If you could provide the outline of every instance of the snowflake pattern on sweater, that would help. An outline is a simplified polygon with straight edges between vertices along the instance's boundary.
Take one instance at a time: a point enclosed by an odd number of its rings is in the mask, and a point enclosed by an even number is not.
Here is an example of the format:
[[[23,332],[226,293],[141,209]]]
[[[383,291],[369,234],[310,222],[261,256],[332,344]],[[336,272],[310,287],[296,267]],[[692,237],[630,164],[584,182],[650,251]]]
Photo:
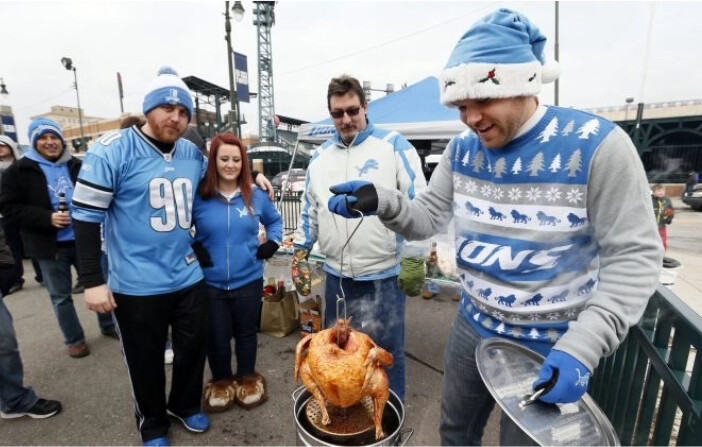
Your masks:
[[[587,182],[592,158],[602,141],[614,128],[614,123],[578,110],[549,107],[536,126],[501,149],[486,149],[473,132],[467,131],[454,138],[450,143],[454,188],[453,210],[456,227],[457,262],[463,291],[460,306],[461,315],[483,336],[500,335],[524,341],[555,343],[584,307],[597,283],[599,260],[587,213]]]

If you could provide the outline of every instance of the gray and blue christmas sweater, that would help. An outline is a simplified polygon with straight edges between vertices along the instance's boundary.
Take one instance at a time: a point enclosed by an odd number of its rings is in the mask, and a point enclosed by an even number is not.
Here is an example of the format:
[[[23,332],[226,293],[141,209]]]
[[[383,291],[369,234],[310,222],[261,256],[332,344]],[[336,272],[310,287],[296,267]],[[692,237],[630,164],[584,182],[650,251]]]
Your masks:
[[[554,346],[573,355],[593,370],[602,356],[612,352],[640,317],[647,301],[655,288],[662,259],[659,237],[650,208],[650,193],[643,168],[632,142],[621,129],[603,118],[580,111],[555,107],[541,107],[515,138],[502,148],[488,150],[470,129],[450,141],[427,189],[418,195],[412,203],[387,190],[379,189],[379,216],[385,225],[409,239],[426,239],[454,217],[456,257],[463,292],[458,312],[484,337],[499,336],[508,337],[545,354]]]

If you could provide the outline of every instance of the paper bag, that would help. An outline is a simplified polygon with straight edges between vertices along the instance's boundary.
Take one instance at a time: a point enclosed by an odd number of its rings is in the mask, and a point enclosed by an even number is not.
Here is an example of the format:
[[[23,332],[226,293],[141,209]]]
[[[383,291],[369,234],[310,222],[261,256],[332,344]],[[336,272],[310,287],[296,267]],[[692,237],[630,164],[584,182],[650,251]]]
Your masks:
[[[269,335],[277,337],[283,337],[292,332],[299,327],[298,312],[298,297],[296,291],[289,291],[285,293],[283,298],[276,301],[275,295],[265,296],[262,302],[261,316],[260,321],[260,331]]]

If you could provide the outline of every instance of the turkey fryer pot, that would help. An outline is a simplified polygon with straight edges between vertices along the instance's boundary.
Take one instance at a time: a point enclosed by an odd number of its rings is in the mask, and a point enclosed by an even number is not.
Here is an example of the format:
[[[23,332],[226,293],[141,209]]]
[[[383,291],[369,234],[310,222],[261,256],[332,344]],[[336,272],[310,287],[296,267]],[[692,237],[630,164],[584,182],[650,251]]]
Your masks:
[[[293,411],[296,428],[296,445],[307,446],[335,446],[340,445],[387,446],[406,445],[413,433],[413,429],[403,429],[405,418],[405,410],[404,405],[397,395],[391,390],[389,398],[385,407],[383,418],[383,429],[386,436],[379,440],[375,440],[375,430],[373,429],[357,435],[340,437],[324,433],[311,424],[306,414],[306,408],[308,403],[314,400],[311,393],[302,386],[293,391],[292,398],[294,402]]]

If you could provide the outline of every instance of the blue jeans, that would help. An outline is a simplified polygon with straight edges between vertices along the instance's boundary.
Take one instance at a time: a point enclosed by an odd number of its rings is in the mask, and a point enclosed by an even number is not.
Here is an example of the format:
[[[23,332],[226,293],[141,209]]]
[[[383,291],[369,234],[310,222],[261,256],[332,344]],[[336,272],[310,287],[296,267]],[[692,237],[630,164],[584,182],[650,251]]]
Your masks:
[[[32,388],[23,386],[23,367],[18,348],[12,317],[0,295],[0,410],[5,413],[26,411],[36,403],[38,398]]]
[[[390,387],[403,402],[405,395],[405,295],[397,284],[397,275],[388,278],[370,281],[357,281],[347,278],[343,278],[343,288],[345,295],[347,317],[353,317],[352,322],[353,327],[371,337],[377,345],[388,351],[393,355],[394,363],[393,367],[387,370]],[[326,277],[325,300],[325,327],[330,328],[336,323],[336,308],[337,296],[341,296],[339,277],[328,273]]]
[[[76,256],[75,247],[58,248],[56,258],[38,259],[43,276],[44,282],[49,293],[54,311],[59,323],[66,345],[75,345],[85,341],[85,336],[74,306],[72,296],[71,267],[75,262]],[[115,330],[112,314],[104,314],[98,313],[97,317],[101,332],[108,333]]]
[[[208,291],[210,314],[210,335],[208,353],[208,360],[214,381],[243,377],[254,373],[257,353],[257,336],[263,286],[263,279],[259,278],[239,288],[232,290],[224,290],[208,286]],[[235,376],[232,375],[231,358],[231,340],[233,336],[235,343],[235,350],[237,370]]]
[[[440,431],[441,445],[481,445],[484,429],[495,403],[493,398],[483,383],[475,362],[475,352],[481,338],[459,313],[451,326],[445,350],[444,371],[442,382]],[[503,411],[500,423],[500,445],[537,445],[515,425]]]

